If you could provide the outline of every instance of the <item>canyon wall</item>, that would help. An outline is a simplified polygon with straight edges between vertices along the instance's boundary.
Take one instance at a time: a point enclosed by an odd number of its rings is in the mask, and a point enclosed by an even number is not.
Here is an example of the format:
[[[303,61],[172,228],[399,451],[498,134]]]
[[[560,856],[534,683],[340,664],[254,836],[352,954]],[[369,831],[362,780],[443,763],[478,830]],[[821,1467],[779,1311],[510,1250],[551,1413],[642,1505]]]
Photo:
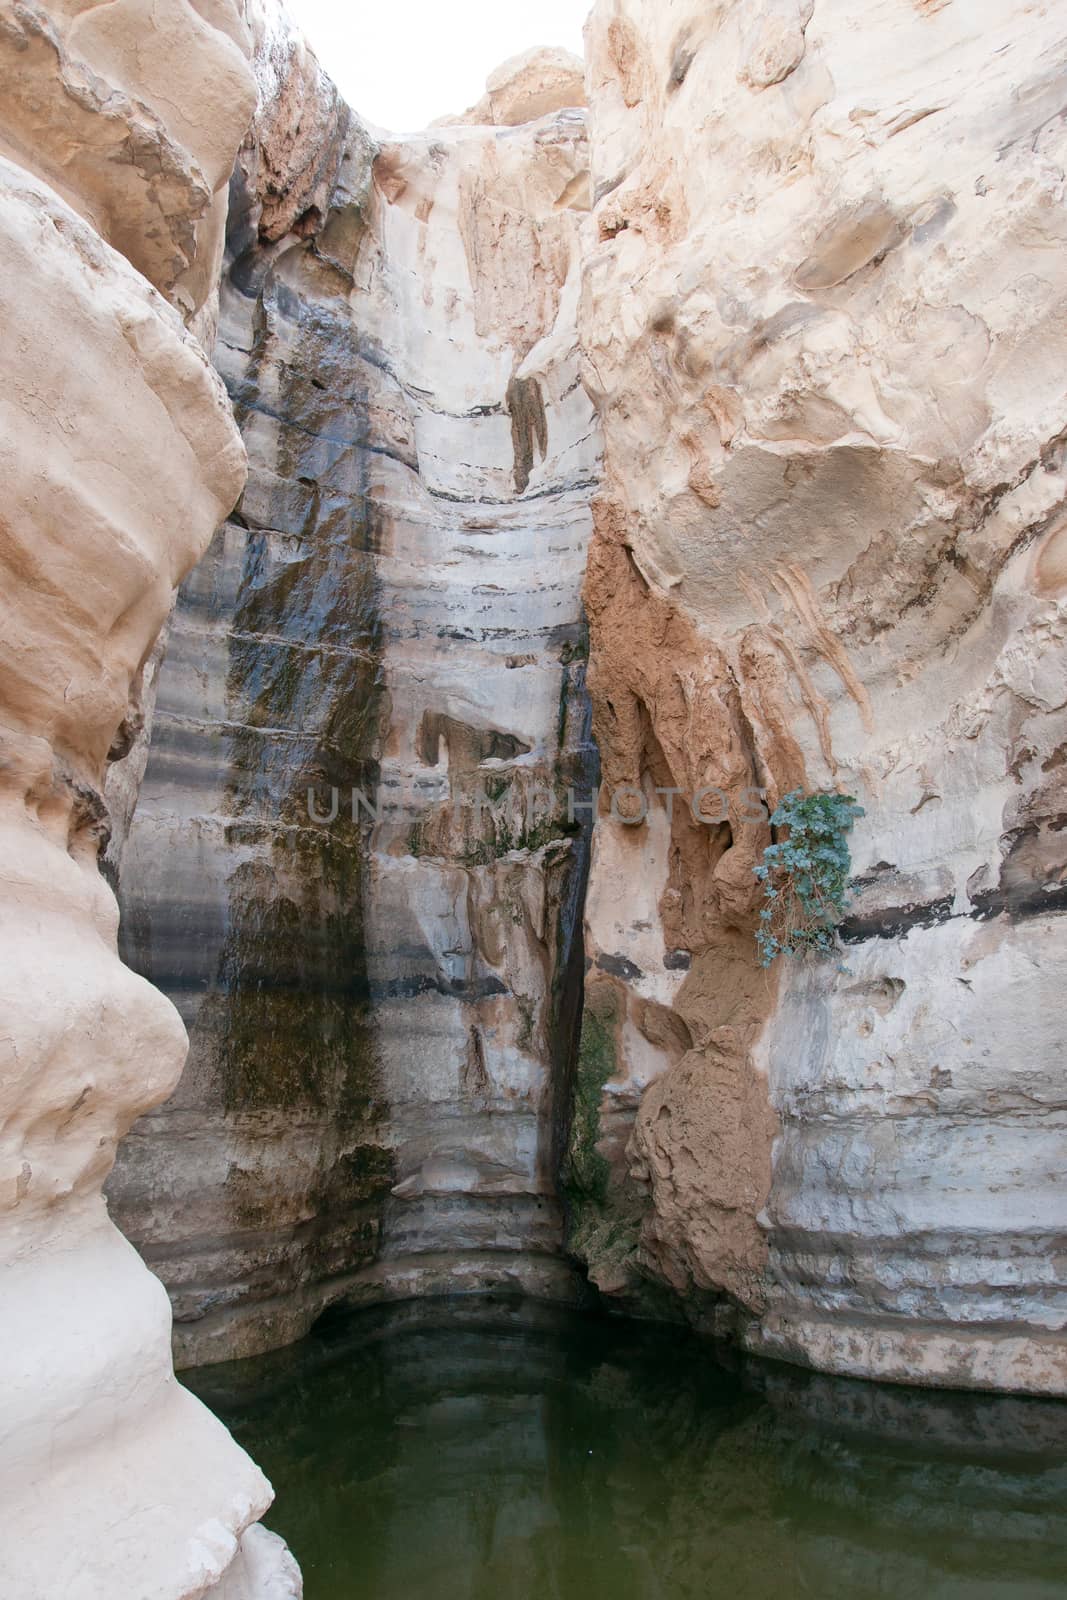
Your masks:
[[[172,1293],[178,1361],[192,1365],[295,1340],[330,1302],[496,1287],[570,1298],[578,1280],[564,1257],[556,1181],[581,982],[581,903],[588,853],[589,811],[568,810],[568,784],[588,799],[592,770],[581,599],[600,434],[577,374],[578,221],[588,209],[587,134],[574,70],[547,74],[540,56],[506,74],[498,127],[450,125],[400,143],[373,140],[280,16],[255,18],[260,110],[234,173],[216,363],[228,386],[251,465],[245,494],[179,598],[161,671],[150,756],[119,867],[124,957],[174,1000],[193,1039],[189,1064],[175,1096],[142,1119],[125,1142],[109,1190],[112,1212]]]
[[[152,1294],[99,1207],[115,1141],[139,1112],[108,1186],[112,1213],[171,1292],[180,1362],[214,1361],[295,1340],[330,1303],[505,1287],[560,1300],[582,1294],[563,1240],[611,1305],[691,1321],[764,1353],[859,1376],[1041,1392],[1064,1390],[1062,982],[1064,684],[1064,31],[1047,3],[963,9],[958,0],[762,0],[748,7],[603,0],[590,21],[588,90],[563,52],[534,52],[494,74],[479,107],[401,142],[366,130],[274,7],[175,12],[153,26],[122,6],[0,12],[12,88],[2,140],[23,212],[47,203],[52,253],[84,263],[79,318],[112,272],[158,331],[84,354],[97,372],[130,356],[177,425],[101,386],[79,410],[59,401],[88,370],[66,352],[37,363],[29,313],[16,362],[41,380],[16,401],[36,427],[112,440],[100,479],[69,474],[48,516],[115,528],[110,548],[10,558],[18,585],[79,600],[12,633],[56,654],[47,672],[16,642],[7,697],[19,735],[50,741],[74,858],[94,867],[110,810],[125,961],[172,999],[193,1040],[188,1069],[173,1092],[182,1035],[158,996],[108,1010],[128,1070],[87,1173],[17,1256],[35,1269],[60,1211],[86,1218]],[[756,941],[768,810],[794,789],[856,794],[855,885],[839,962],[760,964]],[[242,453],[218,389],[181,322],[215,352],[251,466],[247,484],[156,643],[172,594],[240,490]],[[220,1469],[197,1493],[250,1474],[209,1586],[270,1491],[216,1433]],[[35,1216],[23,1086],[10,1110],[20,1220]],[[585,1006],[576,1061],[593,750],[590,709],[604,778],[585,913]],[[88,650],[113,722],[84,710],[61,662]],[[80,1130],[83,1099],[64,1065],[40,1127]],[[116,970],[112,900],[92,878],[91,903]],[[154,1372],[174,1402],[154,1293]],[[121,517],[107,510],[113,473],[137,487]],[[40,798],[18,758],[11,803]],[[195,51],[213,50],[201,118]],[[91,574],[124,604],[86,603]],[[158,1007],[150,1046],[129,1019]]]
[[[179,584],[242,489],[246,462],[223,389],[189,326],[210,330],[227,175],[255,98],[243,25],[234,6],[219,2],[207,15],[180,0],[159,0],[150,8],[120,0],[114,5],[0,5],[0,323],[4,331],[0,404],[5,498],[0,520],[0,890],[3,900],[0,971],[0,1388],[5,1396],[0,1427],[0,1590],[20,1600],[133,1596],[165,1600],[295,1598],[300,1578],[282,1543],[255,1524],[272,1499],[269,1484],[221,1425],[173,1378],[168,1298],[108,1218],[101,1187],[129,1124],[173,1089],[185,1060],[186,1036],[172,1006],[117,958],[118,907],[97,865],[109,829],[105,769],[137,738],[144,671]]]
[[[575,1245],[602,1289],[623,1304],[666,1304],[765,1353],[841,1372],[934,1384],[1059,1392],[1067,1387],[1064,1286],[1064,842],[1067,276],[1063,94],[1067,41],[1063,11],[1049,3],[963,5],[943,0],[759,0],[743,6],[604,0],[588,28],[595,200],[580,319],[585,378],[604,420],[605,466],[587,582],[595,729],[609,788],[633,788],[596,825],[587,932],[591,965],[571,1163]],[[758,964],[754,935],[762,892],[751,874],[771,836],[744,790],[849,792],[866,808],[851,838],[856,884],[840,962]],[[729,794],[728,817],[713,796],[698,823],[687,800],[707,785]]]

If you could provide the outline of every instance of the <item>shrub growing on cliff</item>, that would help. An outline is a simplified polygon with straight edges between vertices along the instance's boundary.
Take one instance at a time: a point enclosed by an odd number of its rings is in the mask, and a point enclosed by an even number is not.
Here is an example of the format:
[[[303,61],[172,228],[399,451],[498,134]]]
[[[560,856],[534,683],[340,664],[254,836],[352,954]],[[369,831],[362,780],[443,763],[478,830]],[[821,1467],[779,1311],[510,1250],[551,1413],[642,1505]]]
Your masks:
[[[788,835],[765,849],[762,863],[752,870],[764,886],[766,904],[761,911],[757,938],[762,966],[769,967],[777,956],[824,956],[833,954],[837,940],[836,930],[846,910],[852,861],[847,840],[856,819],[865,813],[853,797],[832,793],[805,794],[799,789],[785,796],[771,817],[772,827],[788,830]]]

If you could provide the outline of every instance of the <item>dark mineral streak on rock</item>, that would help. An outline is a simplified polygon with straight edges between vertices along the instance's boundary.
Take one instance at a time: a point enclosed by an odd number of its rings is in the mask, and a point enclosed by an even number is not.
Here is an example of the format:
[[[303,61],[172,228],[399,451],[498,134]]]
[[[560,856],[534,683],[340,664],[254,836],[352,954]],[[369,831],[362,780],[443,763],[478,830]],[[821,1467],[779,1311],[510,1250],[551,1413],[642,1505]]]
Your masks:
[[[596,964],[601,971],[628,981],[639,980],[642,976],[641,971],[635,964],[619,954],[602,954],[597,957]]]
[[[367,818],[352,816],[349,794],[375,792],[382,702],[374,517],[365,492],[371,387],[351,322],[280,284],[252,242],[246,206],[236,205],[231,247],[238,247],[224,301],[222,364],[249,451],[252,475],[239,509],[181,595],[160,686],[156,728],[138,816],[123,866],[124,958],[174,998],[191,1032],[190,1060],[177,1096],[139,1124],[125,1144],[111,1186],[111,1207],[173,1294],[179,1358],[195,1360],[283,1341],[312,1319],[334,1281],[373,1260],[394,1163],[380,1131],[386,1114],[371,1026],[364,919]],[[307,795],[328,796],[335,788],[344,799],[329,826],[310,820]],[[240,356],[241,306],[252,310],[253,342],[245,360]]]
[[[543,394],[536,378],[521,379],[515,376],[508,385],[506,402],[511,421],[512,438],[515,460],[515,483],[518,493],[524,493],[529,484],[535,457],[535,447],[542,460],[547,452],[548,442],[547,419]]]
[[[276,98],[242,151],[233,180],[217,356],[249,454],[250,478],[240,504],[182,593],[163,670],[148,770],[120,865],[126,959],[174,998],[192,1035],[188,1068],[176,1094],[127,1138],[111,1186],[112,1209],[171,1292],[183,1365],[250,1353],[297,1339],[329,1303],[501,1288],[566,1299],[578,1291],[563,1245],[558,1186],[582,987],[580,934],[592,811],[569,818],[565,791],[591,792],[594,760],[584,671],[589,649],[580,601],[599,439],[591,404],[578,385],[573,340],[551,341],[578,222],[552,203],[556,180],[585,172],[585,130],[563,118],[550,145],[506,131],[474,140],[410,141],[380,153],[299,51],[272,55]],[[546,356],[538,375],[512,382],[504,410],[498,329],[487,324],[457,352],[457,329],[494,296]],[[530,266],[529,303],[500,272],[494,231],[501,217]],[[469,240],[475,281],[441,292],[441,264]]]
[[[949,920],[953,914],[953,898],[949,896],[926,903],[891,907],[859,916],[850,916],[843,921],[839,930],[842,941],[847,944],[858,944],[870,939],[894,939],[902,937],[913,928],[930,928]]]

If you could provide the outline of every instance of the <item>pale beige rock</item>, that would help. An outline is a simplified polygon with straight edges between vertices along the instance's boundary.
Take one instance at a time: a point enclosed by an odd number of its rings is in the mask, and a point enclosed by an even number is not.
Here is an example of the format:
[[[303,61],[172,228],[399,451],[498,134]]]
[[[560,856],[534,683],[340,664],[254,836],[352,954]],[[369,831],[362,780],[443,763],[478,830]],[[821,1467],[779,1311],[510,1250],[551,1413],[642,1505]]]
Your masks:
[[[304,40],[272,0],[249,0],[247,11],[254,42],[254,71],[259,96],[253,131],[244,156],[256,164],[253,185],[259,202],[258,231],[265,245],[277,242],[292,231],[303,238],[319,231],[332,204],[350,129],[359,141],[350,110]]]
[[[8,0],[0,30],[12,90],[5,145],[126,252],[208,337],[230,158],[250,113],[249,39],[262,92],[242,161],[221,362],[239,399],[254,477],[202,580],[230,579],[249,553],[290,602],[255,618],[189,619],[165,704],[174,751],[194,707],[206,739],[261,727],[218,664],[238,634],[250,677],[282,645],[354,662],[315,702],[324,731],[350,711],[343,752],[380,767],[389,802],[370,833],[367,875],[312,900],[324,921],[358,914],[374,1050],[341,1058],[343,1092],[366,1091],[368,1127],[339,1128],[336,1083],[309,1117],[227,1078],[207,1048],[172,1103],[139,1123],[114,1200],[172,1272],[187,1358],[211,1359],[296,1337],[328,1302],[513,1287],[544,1297],[572,1292],[554,1201],[567,1023],[551,1006],[574,929],[576,848],[554,813],[547,838],[453,806],[487,781],[525,800],[542,780],[574,775],[584,742],[579,594],[600,439],[577,364],[603,419],[607,454],[586,583],[595,725],[607,783],[649,820],[600,816],[588,904],[587,1038],[580,1069],[602,1086],[595,1153],[608,1163],[608,1204],[576,1233],[598,1287],[647,1311],[649,1281],[696,1321],[789,1360],[898,1382],[1064,1391],[1063,1039],[1065,522],[1063,26],[1050,3],[763,0],[740,7],[604,0],[590,26],[594,186],[589,181],[580,63],[541,51],[504,66],[457,130],[373,147],[307,49],[268,6],[227,4],[37,8]],[[298,1591],[291,1557],[255,1523],[270,1489],[171,1376],[164,1300],[107,1220],[98,1195],[118,1137],[174,1085],[184,1036],[167,1005],[114,959],[115,904],[95,874],[104,765],[135,727],[145,666],[176,584],[238,492],[242,455],[200,354],[143,284],[55,197],[10,171],[0,297],[21,345],[8,387],[0,682],[9,758],[0,781],[8,897],[0,1083],[0,1240],[15,1313],[0,1330],[11,1402],[0,1480],[20,1541],[7,1587],[34,1597],[148,1595],[249,1600]],[[299,912],[313,873],[273,853],[283,827],[232,828],[244,761],[150,795],[133,827],[131,905],[181,918]],[[847,966],[762,972],[753,939],[766,825],[746,812],[745,790],[801,786],[860,794]],[[277,672],[277,704],[295,746],[312,719]],[[709,826],[685,802],[713,787],[730,795],[731,813]],[[98,1528],[117,1514],[121,1538],[58,1545],[53,1528]],[[364,1180],[376,1208],[354,1255],[348,1231]],[[192,59],[210,60],[207,114],[198,116]],[[300,1242],[325,1215],[320,1258],[307,1266]],[[577,219],[594,202],[581,269]],[[233,1244],[236,1205],[255,1221]]]
[[[361,263],[363,327],[397,355],[395,370],[411,407],[418,476],[381,465],[372,478],[387,541],[378,568],[383,614],[394,619],[382,656],[388,712],[380,778],[389,803],[371,838],[367,963],[396,1181],[383,1221],[382,1272],[431,1293],[449,1259],[454,1284],[524,1288],[533,1295],[573,1296],[575,1285],[563,1255],[553,1133],[560,1118],[575,987],[573,907],[584,870],[584,849],[568,832],[563,788],[586,770],[580,588],[591,528],[589,498],[598,463],[599,430],[577,376],[578,204],[573,198],[587,176],[588,152],[583,114],[565,111],[520,128],[437,133],[385,148],[375,165],[374,248]]]
[[[42,178],[190,318],[216,289],[225,219],[225,193],[234,154],[255,108],[255,88],[247,61],[251,42],[234,0],[196,6],[189,0],[114,0],[107,4],[59,0],[44,6],[32,0],[4,0],[0,7],[0,70],[4,83],[0,151]]]
[[[527,51],[509,59],[491,73],[486,82],[486,93],[478,103],[460,117],[440,119],[440,125],[460,124],[518,126],[561,111],[586,106],[585,61],[563,49],[542,47]]]
[[[589,912],[590,956],[617,992],[614,1070],[603,1095],[604,1140],[626,1208],[644,1206],[621,1284],[630,1293],[643,1269],[681,1289],[696,1316],[709,1289],[747,1306],[752,1347],[863,1376],[1053,1392],[1066,1388],[1062,1044],[1064,683],[1063,536],[1065,396],[1064,17],[1052,3],[925,6],[893,0],[770,0],[736,8],[629,0],[597,7],[588,32],[596,198],[580,315],[586,380],[605,420],[605,478],[588,584],[596,725],[608,778],[643,785],[662,819],[653,785],[740,784],[851,791],[867,808],[852,845],[861,882],[843,971],[791,969],[761,991],[751,942],[745,981],[722,960],[721,938],[753,936],[752,865],[769,834],[731,814],[729,832],[706,830],[703,866],[687,822],[643,856],[628,830],[604,816],[598,827]],[[763,1184],[739,1186],[736,1134],[694,1133],[726,1064],[739,1086],[721,1114],[769,1143],[773,1126],[751,1110],[757,1094],[781,1121]],[[756,1293],[716,1242],[738,1206],[766,1240]],[[623,853],[646,866],[632,915],[597,884]],[[741,1030],[720,1015],[724,991],[750,992]],[[616,1108],[622,1098],[633,1130],[628,1178]],[[677,1054],[680,1023],[707,1064]]]
[[[0,1427],[0,1590],[20,1600],[196,1599],[209,1593],[246,1600],[299,1595],[299,1575],[281,1543],[253,1526],[272,1499],[269,1484],[216,1420],[173,1378],[167,1296],[109,1220],[101,1189],[130,1121],[172,1089],[185,1059],[186,1035],[171,1004],[117,960],[118,907],[96,864],[108,832],[104,772],[179,584],[243,485],[246,462],[222,386],[177,313],[62,197],[25,169],[0,158],[0,319],[8,335],[0,392],[0,456],[6,491],[0,530],[0,1282],[0,1387],[5,1397]],[[124,206],[146,175],[128,184],[146,127],[155,141],[147,175],[166,173],[168,139],[195,135],[213,183],[225,177],[227,131],[217,146],[180,116],[166,138],[142,107],[130,121],[127,101],[98,75],[138,63],[154,93],[166,93],[167,12],[157,5],[152,19],[109,6],[52,18],[18,4],[0,16],[0,48],[16,50],[0,117],[7,142],[41,170],[62,166],[83,212]],[[148,240],[158,192],[118,230],[145,266],[161,260]],[[206,24],[195,12],[174,6],[190,114],[193,52]],[[198,179],[184,190],[191,230],[210,189]],[[57,34],[78,36],[96,67],[75,66]],[[193,171],[183,151],[170,170]],[[193,263],[190,230],[180,270]],[[229,39],[222,56],[244,60]],[[227,88],[236,100],[244,66]],[[42,60],[58,70],[34,77]]]
[[[528,51],[503,63],[486,79],[486,92],[495,125],[517,126],[566,109],[584,107],[586,103],[584,80],[585,68],[584,61],[564,50],[543,48]]]

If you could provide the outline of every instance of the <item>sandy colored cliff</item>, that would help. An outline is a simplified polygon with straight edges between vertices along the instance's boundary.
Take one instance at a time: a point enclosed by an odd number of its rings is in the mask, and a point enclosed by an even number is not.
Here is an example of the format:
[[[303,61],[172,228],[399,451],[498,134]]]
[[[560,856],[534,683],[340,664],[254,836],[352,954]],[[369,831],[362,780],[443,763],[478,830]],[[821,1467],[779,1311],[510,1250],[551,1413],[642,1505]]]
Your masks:
[[[110,1221],[101,1191],[120,1140],[137,1116],[170,1093],[183,1067],[187,1039],[173,1006],[117,959],[118,906],[97,865],[110,825],[104,790],[107,761],[128,749],[145,665],[182,581],[244,485],[246,461],[223,388],[179,312],[194,322],[214,289],[214,207],[255,94],[236,11],[216,6],[218,27],[177,0],[155,7],[151,27],[135,5],[68,10],[15,4],[0,9],[5,95],[0,115],[0,171],[0,315],[6,338],[1,405],[5,499],[0,521],[0,881],[3,954],[0,964],[0,1389],[0,1490],[4,1527],[0,1589],[19,1600],[96,1600],[134,1594],[155,1600],[263,1600],[299,1594],[299,1574],[281,1542],[255,1525],[273,1496],[263,1475],[173,1375],[167,1296]],[[214,83],[222,100],[199,101],[194,85]],[[186,86],[179,115],[167,96],[176,81]],[[129,50],[130,30],[145,29],[140,50]]]
[[[636,830],[603,814],[596,831],[587,933],[600,1031],[587,1027],[586,1072],[601,1073],[601,1151],[612,1176],[576,1234],[594,1276],[624,1299],[667,1284],[691,1317],[736,1325],[751,1348],[838,1371],[926,1383],[1061,1392],[1064,1386],[1062,1082],[1064,639],[1064,132],[1060,109],[1067,40],[1058,7],[793,0],[714,7],[624,2],[597,7],[588,32],[595,204],[580,318],[585,378],[604,421],[605,461],[587,582],[595,727],[608,779],[646,789],[651,816]],[[760,900],[751,872],[771,834],[742,816],[746,785],[765,787],[771,805],[793,788],[855,794],[867,812],[851,838],[856,885],[841,961],[762,972],[752,936]],[[707,783],[729,792],[729,819],[705,828],[653,790]]]

